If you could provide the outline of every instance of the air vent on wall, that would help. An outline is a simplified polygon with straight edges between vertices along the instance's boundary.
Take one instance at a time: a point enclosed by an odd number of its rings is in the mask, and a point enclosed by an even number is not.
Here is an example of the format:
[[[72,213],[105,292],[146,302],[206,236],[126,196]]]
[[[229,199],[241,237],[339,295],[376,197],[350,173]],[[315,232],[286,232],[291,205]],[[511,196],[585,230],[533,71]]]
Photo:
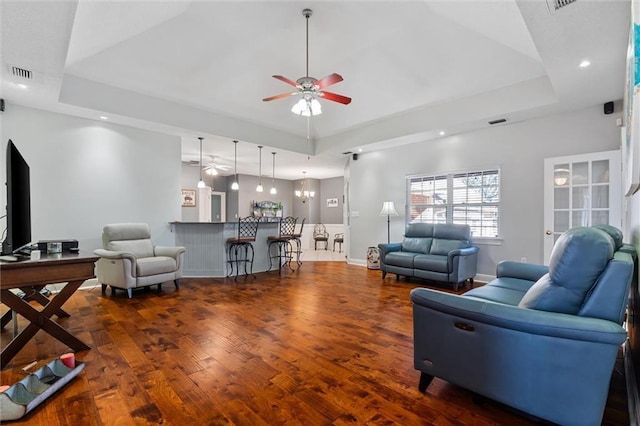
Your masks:
[[[493,125],[503,123],[507,121],[506,119],[502,118],[503,119],[499,119],[493,120],[488,122],[488,124]]]
[[[552,14],[556,11],[575,2],[576,0],[547,0],[547,4],[549,12]]]
[[[17,77],[28,79],[32,79],[33,77],[33,72],[30,70],[14,66],[12,68],[12,74]]]

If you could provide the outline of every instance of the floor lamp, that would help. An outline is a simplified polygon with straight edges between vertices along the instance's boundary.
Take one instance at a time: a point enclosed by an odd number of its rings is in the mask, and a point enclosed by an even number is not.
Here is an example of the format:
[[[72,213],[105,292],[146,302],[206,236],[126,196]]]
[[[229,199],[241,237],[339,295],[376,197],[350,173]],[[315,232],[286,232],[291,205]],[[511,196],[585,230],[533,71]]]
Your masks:
[[[390,243],[390,216],[397,216],[399,215],[395,208],[394,203],[393,201],[385,201],[383,204],[380,214],[382,216],[386,215],[387,219],[388,243]]]

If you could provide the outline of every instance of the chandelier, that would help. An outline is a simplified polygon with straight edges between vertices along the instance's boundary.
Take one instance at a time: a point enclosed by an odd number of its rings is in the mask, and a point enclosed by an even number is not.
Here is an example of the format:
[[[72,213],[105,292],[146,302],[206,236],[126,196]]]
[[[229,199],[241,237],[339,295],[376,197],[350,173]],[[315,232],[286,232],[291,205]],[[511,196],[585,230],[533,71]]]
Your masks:
[[[315,192],[313,191],[309,191],[306,179],[306,171],[303,171],[303,178],[301,188],[300,190],[296,190],[295,193],[296,197],[300,198],[303,203],[307,201],[306,200],[314,198],[315,194]]]

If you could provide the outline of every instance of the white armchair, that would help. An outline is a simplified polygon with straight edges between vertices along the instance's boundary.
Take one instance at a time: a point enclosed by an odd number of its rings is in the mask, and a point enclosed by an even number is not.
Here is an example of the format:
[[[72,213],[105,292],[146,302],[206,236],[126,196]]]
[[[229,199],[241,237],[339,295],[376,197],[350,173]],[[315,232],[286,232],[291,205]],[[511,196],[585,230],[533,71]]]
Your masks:
[[[101,258],[96,262],[96,275],[103,291],[109,286],[126,290],[130,299],[132,295],[132,289],[154,285],[158,285],[160,291],[162,283],[173,280],[177,289],[179,285],[179,280],[182,276],[185,248],[156,246],[152,244],[149,225],[142,223],[122,223],[105,225],[102,233],[103,249],[98,249],[93,252]]]

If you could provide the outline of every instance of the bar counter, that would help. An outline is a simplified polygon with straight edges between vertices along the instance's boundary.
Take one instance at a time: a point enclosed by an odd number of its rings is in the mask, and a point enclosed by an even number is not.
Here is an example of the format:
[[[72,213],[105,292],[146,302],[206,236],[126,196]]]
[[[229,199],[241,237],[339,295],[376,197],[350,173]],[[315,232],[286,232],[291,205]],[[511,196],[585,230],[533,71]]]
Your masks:
[[[234,222],[170,222],[171,228],[176,234],[176,246],[182,246],[186,248],[183,276],[188,277],[226,277],[229,271],[227,260],[228,254],[226,240],[237,236],[238,221]],[[253,244],[255,254],[253,265],[253,273],[268,271],[269,265],[267,237],[278,235],[279,222],[259,222],[256,240]]]

